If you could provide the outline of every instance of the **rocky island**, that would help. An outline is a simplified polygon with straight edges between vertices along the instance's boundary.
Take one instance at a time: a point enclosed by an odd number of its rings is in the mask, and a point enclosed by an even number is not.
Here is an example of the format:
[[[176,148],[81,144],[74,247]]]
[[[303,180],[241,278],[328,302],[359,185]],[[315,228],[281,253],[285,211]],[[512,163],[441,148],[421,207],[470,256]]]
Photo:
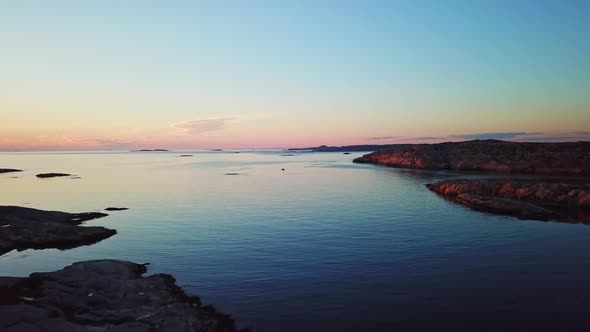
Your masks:
[[[131,152],[169,152],[170,150],[158,148],[159,149],[147,149],[131,150]]]
[[[86,221],[107,216],[107,214],[97,212],[75,213],[69,213],[54,211],[47,211],[15,206],[0,206],[0,255],[13,250],[38,249],[54,248],[65,249],[92,244],[114,235],[117,231],[101,227],[84,227],[79,225]]]
[[[105,207],[105,211],[122,211],[127,210],[130,208],[122,207],[107,207],[106,209]]]
[[[3,173],[21,172],[22,172],[22,170],[16,169],[4,168],[0,168],[0,174]]]
[[[355,159],[354,163],[368,163],[393,167],[434,170],[480,171],[489,172],[518,173],[544,175],[590,176],[590,142],[546,143],[525,143],[494,140],[475,140],[463,142],[451,142],[435,144],[404,144],[391,146],[386,150],[371,153]]]
[[[63,177],[72,176],[71,174],[63,173],[57,173],[54,172],[50,173],[41,173],[36,175],[37,178],[46,178]]]

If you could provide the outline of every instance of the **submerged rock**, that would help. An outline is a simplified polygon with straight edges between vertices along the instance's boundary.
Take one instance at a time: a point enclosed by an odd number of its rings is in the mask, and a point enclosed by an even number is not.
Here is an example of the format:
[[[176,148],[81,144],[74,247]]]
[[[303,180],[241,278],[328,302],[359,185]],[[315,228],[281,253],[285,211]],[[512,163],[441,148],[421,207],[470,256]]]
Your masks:
[[[0,255],[13,250],[56,248],[62,250],[95,243],[116,234],[116,231],[102,227],[83,227],[79,225],[85,221],[107,216],[107,214],[98,212],[78,213],[69,213],[54,211],[47,211],[15,206],[0,206]]]
[[[569,222],[590,222],[590,180],[572,180],[568,181],[540,179],[487,179],[483,180],[473,179],[460,179],[443,181],[425,185],[432,191],[475,210],[514,216],[521,219],[546,220],[553,220]]]
[[[225,173],[226,176],[233,176],[240,175],[240,173]]]
[[[179,157],[192,157],[195,155],[189,154],[181,154],[183,155],[179,155]]]
[[[41,178],[46,178],[61,177],[65,177],[72,176],[71,174],[63,173],[40,173],[42,174],[37,174],[36,177]]]
[[[20,172],[22,172],[22,170],[16,169],[12,169],[0,168],[0,174],[3,173]]]
[[[159,331],[232,332],[237,331],[234,320],[228,315],[218,312],[211,306],[203,306],[199,298],[189,296],[175,284],[175,280],[171,275],[159,274],[143,277],[147,270],[144,264],[113,260],[95,260],[75,263],[59,271],[44,273],[34,273],[26,278],[16,278],[10,277],[0,278],[0,330],[9,329],[13,331],[145,331]]]
[[[451,142],[436,144],[402,144],[389,147],[387,151],[376,152],[354,159],[355,163],[367,163],[404,168],[439,170],[488,171],[496,172],[550,175],[586,176],[590,175],[590,142],[548,143],[530,143],[510,142],[494,140],[477,140],[464,142]]]

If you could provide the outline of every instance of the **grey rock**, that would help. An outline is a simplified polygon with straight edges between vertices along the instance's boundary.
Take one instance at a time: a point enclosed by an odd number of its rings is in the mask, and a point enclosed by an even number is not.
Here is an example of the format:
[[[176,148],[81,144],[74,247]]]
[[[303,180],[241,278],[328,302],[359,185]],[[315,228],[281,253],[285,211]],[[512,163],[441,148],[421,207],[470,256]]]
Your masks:
[[[201,306],[199,298],[187,296],[176,284],[173,277],[166,274],[157,274],[145,277],[146,265],[114,260],[95,260],[75,263],[59,271],[44,273],[33,273],[28,278],[6,279],[0,285],[0,330],[10,329],[17,331],[167,331],[237,332],[234,321],[230,316],[218,312],[210,306]]]
[[[47,211],[15,206],[0,206],[0,255],[12,250],[56,248],[61,249],[67,249],[79,246],[92,244],[116,234],[116,231],[102,227],[83,227],[78,225],[86,221],[107,216],[107,214],[97,212],[81,213],[69,213],[54,211]]]

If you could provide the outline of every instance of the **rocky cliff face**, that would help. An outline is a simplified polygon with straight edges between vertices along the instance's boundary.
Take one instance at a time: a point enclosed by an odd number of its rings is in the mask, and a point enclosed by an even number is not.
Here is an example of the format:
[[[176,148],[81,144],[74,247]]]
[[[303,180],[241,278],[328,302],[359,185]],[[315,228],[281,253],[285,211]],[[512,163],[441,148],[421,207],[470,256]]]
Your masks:
[[[546,175],[590,176],[590,142],[552,143],[523,143],[492,140],[477,140],[464,142],[452,142],[436,144],[405,144],[392,147],[386,151],[375,152],[356,159],[355,163],[368,163],[394,167],[436,170],[486,171],[495,172],[518,173]]]
[[[522,219],[549,220],[554,220],[576,222],[590,222],[590,180],[569,181],[529,180],[501,179],[487,179],[479,180],[461,179],[459,180],[449,180],[426,185],[430,190],[475,210],[515,216]]]

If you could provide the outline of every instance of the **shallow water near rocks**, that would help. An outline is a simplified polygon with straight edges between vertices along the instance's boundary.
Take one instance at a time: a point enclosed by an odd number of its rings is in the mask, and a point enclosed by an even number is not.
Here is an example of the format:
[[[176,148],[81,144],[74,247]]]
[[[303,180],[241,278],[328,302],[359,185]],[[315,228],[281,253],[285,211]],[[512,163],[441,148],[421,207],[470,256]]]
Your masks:
[[[540,330],[565,327],[571,330],[590,328],[587,316],[590,294],[590,225],[527,221],[476,212],[440,198],[423,187],[425,183],[461,176],[456,173],[411,171],[351,163],[360,153],[302,153],[284,157],[285,150],[225,152],[185,151],[193,158],[178,158],[179,152],[121,153],[0,153],[0,167],[23,169],[16,179],[9,174],[0,174],[1,204],[74,212],[98,211],[111,206],[129,207],[127,211],[108,212],[111,216],[86,223],[118,229],[118,234],[97,244],[69,250],[40,250],[14,251],[0,257],[0,275],[26,275],[32,272],[57,270],[78,260],[109,258],[151,263],[148,273],[171,273],[187,292],[200,295],[203,301],[233,315],[241,326],[250,326],[256,331],[378,331],[454,328],[460,330],[495,330],[522,327]],[[37,179],[35,173],[61,172],[79,175],[80,179],[59,178]]]

